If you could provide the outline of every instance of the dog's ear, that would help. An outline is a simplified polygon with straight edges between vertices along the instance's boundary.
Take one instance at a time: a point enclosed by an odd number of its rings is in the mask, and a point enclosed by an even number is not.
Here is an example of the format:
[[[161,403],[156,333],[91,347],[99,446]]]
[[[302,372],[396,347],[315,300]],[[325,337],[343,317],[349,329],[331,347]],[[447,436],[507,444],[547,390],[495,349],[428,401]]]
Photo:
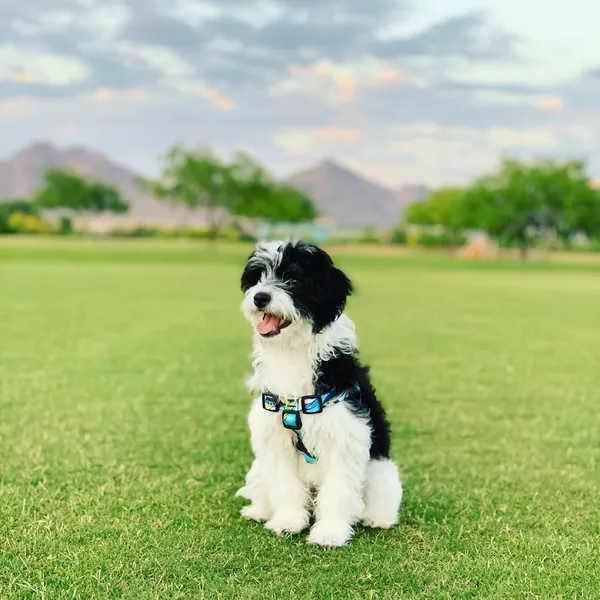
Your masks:
[[[320,295],[314,315],[313,326],[313,332],[317,333],[333,322],[343,313],[348,296],[352,294],[353,290],[353,284],[343,271],[335,267],[328,255],[324,255],[327,257],[327,267],[322,274],[322,280],[320,283]]]

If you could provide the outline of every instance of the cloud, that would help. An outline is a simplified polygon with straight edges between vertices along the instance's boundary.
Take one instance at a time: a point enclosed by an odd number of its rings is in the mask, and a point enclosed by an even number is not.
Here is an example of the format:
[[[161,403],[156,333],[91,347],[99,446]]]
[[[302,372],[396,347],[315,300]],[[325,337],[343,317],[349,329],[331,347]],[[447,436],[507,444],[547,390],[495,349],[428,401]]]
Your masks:
[[[379,60],[373,62],[373,67],[366,81],[367,85],[377,88],[386,88],[404,85],[411,83],[403,73],[397,68],[385,61]]]
[[[563,99],[559,97],[553,96],[555,97],[542,97],[538,102],[538,107],[542,110],[548,112],[562,112],[565,108],[565,104]]]
[[[192,76],[195,72],[194,68],[171,48],[158,46],[147,46],[124,43],[118,47],[123,57],[123,64],[128,67],[135,70],[140,65],[149,68],[157,74],[166,77],[185,77]]]
[[[513,36],[492,30],[482,14],[468,14],[434,23],[415,34],[402,37],[385,37],[380,34],[390,22],[410,14],[411,6],[406,0],[370,0],[367,6],[363,0],[268,0],[228,0],[226,12],[222,3],[207,0],[200,5],[190,0],[144,2],[140,0],[107,0],[103,3],[66,0],[34,0],[26,3],[3,5],[0,9],[0,22],[10,38],[26,50],[35,48],[51,55],[67,55],[85,65],[92,74],[86,86],[80,79],[72,81],[73,92],[102,87],[114,88],[157,83],[174,72],[219,88],[226,96],[239,89],[263,89],[275,86],[289,76],[290,64],[304,70],[323,59],[337,65],[368,60],[380,71],[371,76],[370,85],[377,87],[402,85],[404,73],[392,62],[400,58],[433,57],[444,59],[455,54],[477,59],[496,57],[504,50],[513,50]],[[356,100],[358,80],[365,77],[350,71],[333,76],[334,99],[350,103]],[[58,95],[36,87],[33,93],[41,95]],[[29,65],[22,69],[30,73]]]
[[[498,26],[495,20],[508,6],[490,13],[467,11],[474,2],[445,8],[404,0],[191,0],[30,0],[19,3],[0,0],[0,114],[3,125],[0,150],[7,152],[35,137],[67,136],[143,166],[176,140],[210,144],[227,152],[243,146],[256,148],[263,161],[280,165],[312,160],[328,153],[355,164],[369,165],[388,180],[417,177],[434,180],[466,177],[493,165],[500,152],[561,152],[589,156],[592,167],[600,169],[600,68],[581,73],[561,68],[559,76],[523,35]]]
[[[109,88],[99,88],[87,96],[93,101],[101,103],[110,102],[114,102],[118,100],[126,100],[143,101],[149,97],[149,93],[147,90],[134,88],[125,90],[121,90]]]
[[[276,84],[270,89],[275,95],[299,92],[308,92],[326,96],[333,102],[354,102],[356,94],[356,76],[347,69],[341,68],[329,60],[320,60],[305,67],[294,64],[289,67],[289,76]]]
[[[21,83],[25,84],[34,83],[52,86],[67,86],[85,81],[89,76],[89,70],[86,64],[76,57],[24,50],[13,44],[0,44],[0,82]]]
[[[381,128],[366,135],[361,139],[361,152],[349,158],[349,164],[384,181],[426,181],[432,185],[444,185],[450,183],[465,183],[477,176],[495,170],[502,154],[517,155],[523,158],[532,158],[538,156],[552,156],[564,140],[571,141],[573,132],[540,128],[525,129],[502,127],[492,127],[482,130],[466,126],[445,126],[435,122],[419,122],[387,129]]]
[[[492,127],[487,133],[485,139],[495,148],[501,151],[517,149],[547,149],[556,148],[558,143],[557,137],[550,128],[530,129],[515,129],[499,127]]]
[[[126,26],[120,34],[121,39],[137,44],[145,45],[169,47],[173,49],[185,49],[196,48],[202,45],[206,38],[205,32],[198,28],[190,26],[183,22],[149,10],[137,10],[134,18],[130,18]]]
[[[324,150],[330,150],[334,147],[340,144],[351,144],[356,142],[360,137],[360,132],[357,128],[329,126],[327,127],[304,130],[300,129],[293,129],[284,131],[275,135],[274,142],[276,146],[291,155],[308,155],[316,153],[323,153]]]
[[[202,83],[196,83],[192,84],[187,84],[186,89],[190,93],[206,100],[222,111],[229,111],[234,109],[236,105],[235,101],[233,99],[226,97],[217,89]]]
[[[392,38],[386,40],[372,43],[372,49],[374,54],[381,57],[414,56],[464,57],[473,60],[512,60],[518,56],[518,37],[495,29],[490,26],[486,14],[481,12],[471,12],[443,20],[432,25],[415,35]]]
[[[299,93],[308,93],[325,98],[332,103],[354,103],[363,89],[368,88],[385,89],[408,85],[420,85],[417,79],[409,78],[390,62],[377,59],[369,58],[351,62],[338,62],[322,59],[303,66],[293,63],[288,69],[288,76],[277,82],[269,89],[273,95],[283,95]]]

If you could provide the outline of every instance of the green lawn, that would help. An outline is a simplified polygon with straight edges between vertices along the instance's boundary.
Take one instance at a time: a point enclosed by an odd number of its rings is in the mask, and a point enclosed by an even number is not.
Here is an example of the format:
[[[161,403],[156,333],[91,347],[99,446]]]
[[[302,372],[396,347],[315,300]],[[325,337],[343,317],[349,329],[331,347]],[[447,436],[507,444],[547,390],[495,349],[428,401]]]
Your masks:
[[[250,403],[241,383],[249,367],[250,331],[239,311],[239,276],[247,249],[223,248],[215,255],[190,244],[103,242],[5,242],[0,243],[0,598],[250,599],[418,599],[490,598],[591,599],[600,597],[600,270],[511,264],[468,266],[445,259],[406,258],[392,254],[357,257],[346,248],[339,261],[358,285],[348,311],[357,323],[362,349],[394,427],[393,453],[403,472],[405,493],[400,526],[386,533],[360,529],[350,546],[330,551],[309,546],[304,536],[280,538],[238,516],[244,501],[233,498],[251,461],[245,417]]]

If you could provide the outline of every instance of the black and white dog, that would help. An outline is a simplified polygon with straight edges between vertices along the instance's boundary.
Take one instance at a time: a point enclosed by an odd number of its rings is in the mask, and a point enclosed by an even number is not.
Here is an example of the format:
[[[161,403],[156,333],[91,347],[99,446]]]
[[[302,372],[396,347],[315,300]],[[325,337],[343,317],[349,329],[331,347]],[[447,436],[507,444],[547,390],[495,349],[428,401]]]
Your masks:
[[[322,546],[342,546],[351,539],[354,525],[360,522],[370,527],[389,528],[398,522],[402,491],[398,469],[390,457],[390,429],[383,407],[377,399],[366,368],[358,360],[354,323],[344,313],[346,300],[352,291],[352,284],[345,274],[335,266],[327,253],[314,245],[288,242],[260,243],[249,259],[241,279],[244,296],[242,311],[254,328],[253,372],[248,384],[255,396],[248,418],[255,459],[246,477],[246,485],[236,493],[252,502],[241,510],[245,518],[266,522],[265,527],[279,534],[301,532],[309,526],[309,513],[313,508],[316,519],[309,536],[309,542]]]

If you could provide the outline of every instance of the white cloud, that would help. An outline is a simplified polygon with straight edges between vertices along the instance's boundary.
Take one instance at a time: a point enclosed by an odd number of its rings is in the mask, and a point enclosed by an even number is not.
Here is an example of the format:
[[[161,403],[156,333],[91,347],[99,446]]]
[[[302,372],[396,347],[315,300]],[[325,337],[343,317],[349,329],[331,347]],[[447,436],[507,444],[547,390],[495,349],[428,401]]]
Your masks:
[[[549,149],[556,148],[558,143],[557,137],[549,128],[531,129],[525,129],[521,130],[502,127],[492,127],[485,135],[485,140],[493,147],[499,150],[520,149]]]
[[[172,49],[160,46],[137,45],[135,44],[125,43],[120,45],[119,49],[124,55],[126,64],[135,65],[136,62],[141,62],[154,69],[166,77],[173,77],[190,76],[194,71],[193,66],[183,59]]]
[[[434,122],[421,122],[394,128],[390,134],[382,134],[389,140],[386,147],[392,152],[403,153],[407,152],[415,141],[428,142],[442,146],[448,144],[466,144],[472,146],[485,146],[500,151],[513,148],[524,149],[546,149],[556,147],[558,140],[558,133],[551,128],[526,128],[492,127],[482,131],[474,128],[463,126],[444,126]]]
[[[359,140],[361,134],[357,128],[346,127],[328,126],[330,127],[316,128],[304,130],[300,129],[291,129],[276,134],[274,141],[275,145],[283,150],[290,155],[300,156],[303,155],[312,155],[330,151],[335,147],[341,145],[353,144]]]
[[[289,66],[288,75],[271,87],[270,91],[273,96],[300,93],[309,93],[316,96],[325,97],[331,102],[353,103],[364,89],[382,89],[406,86],[422,86],[426,83],[420,78],[410,76],[401,71],[393,62],[370,57],[352,62],[338,62],[327,59],[320,59],[305,66],[294,64]]]
[[[132,12],[130,8],[120,3],[108,2],[104,2],[91,5],[83,14],[78,20],[78,25],[85,31],[93,32],[99,41],[109,41],[115,39],[132,17]]]
[[[135,88],[123,89],[99,88],[98,89],[81,97],[100,103],[128,100],[137,101],[142,101],[148,99],[150,95],[147,89]]]
[[[228,111],[233,110],[236,106],[236,102],[231,98],[224,95],[216,88],[203,83],[185,82],[178,85],[179,89],[189,94],[203,99],[207,101],[217,108],[223,111]]]
[[[88,66],[80,60],[71,56],[24,50],[13,44],[0,44],[0,82],[34,83],[46,85],[64,86],[84,82],[90,75]]]

